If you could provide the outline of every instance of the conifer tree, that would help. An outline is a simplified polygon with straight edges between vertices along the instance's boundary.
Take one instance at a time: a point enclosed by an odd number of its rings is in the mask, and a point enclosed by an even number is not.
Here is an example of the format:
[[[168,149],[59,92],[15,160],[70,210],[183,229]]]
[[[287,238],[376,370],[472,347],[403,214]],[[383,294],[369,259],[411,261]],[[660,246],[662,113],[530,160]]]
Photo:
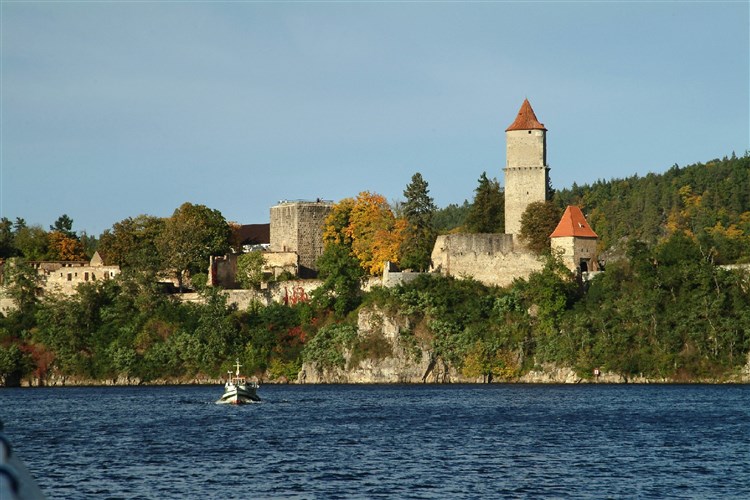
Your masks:
[[[429,196],[428,184],[418,171],[412,177],[404,192],[405,201],[402,207],[403,215],[407,223],[406,236],[401,246],[401,255],[400,262],[402,267],[422,271],[429,269],[431,253],[436,237],[436,232],[434,228],[434,216],[436,209],[433,198]]]
[[[472,233],[500,233],[504,232],[504,194],[501,190],[497,179],[489,179],[484,171],[479,178],[479,184],[475,191],[475,196],[473,204],[466,219],[466,229]]]

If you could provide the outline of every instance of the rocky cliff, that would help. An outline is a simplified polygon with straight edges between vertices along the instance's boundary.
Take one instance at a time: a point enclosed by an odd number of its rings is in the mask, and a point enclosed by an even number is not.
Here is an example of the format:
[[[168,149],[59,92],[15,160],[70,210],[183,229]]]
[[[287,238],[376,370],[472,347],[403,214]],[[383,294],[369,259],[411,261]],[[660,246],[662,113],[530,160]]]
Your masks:
[[[429,350],[429,342],[415,334],[407,317],[373,307],[360,311],[358,317],[358,340],[354,348],[345,348],[343,353],[345,362],[343,367],[322,367],[315,363],[304,363],[297,379],[297,383],[315,384],[322,383],[481,383],[487,380],[464,377],[460,371]],[[676,381],[668,379],[651,379],[640,376],[625,376],[618,373],[602,371],[598,376],[583,377],[571,368],[548,364],[541,364],[517,378],[503,382],[530,383],[557,383],[564,384],[587,383],[670,383]],[[724,380],[690,380],[694,383],[750,383],[750,355],[748,361],[742,371],[732,378]],[[362,345],[381,345],[378,349],[362,349]]]
[[[345,361],[344,367],[322,367],[315,363],[304,363],[297,379],[298,383],[431,383],[478,382],[474,379],[467,379],[424,346],[428,343],[415,337],[408,319],[397,314],[388,313],[374,307],[361,310],[358,316],[358,337],[355,348],[345,348],[343,353]],[[377,350],[371,347],[378,344]]]

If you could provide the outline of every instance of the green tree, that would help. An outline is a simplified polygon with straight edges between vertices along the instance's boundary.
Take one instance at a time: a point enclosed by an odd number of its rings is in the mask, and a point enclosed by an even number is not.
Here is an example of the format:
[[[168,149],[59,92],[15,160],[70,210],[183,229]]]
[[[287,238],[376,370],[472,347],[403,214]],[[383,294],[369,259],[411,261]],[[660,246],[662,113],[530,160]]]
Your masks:
[[[475,191],[475,195],[473,203],[466,217],[465,224],[467,231],[474,233],[500,233],[504,232],[504,194],[501,189],[497,180],[488,178],[484,171],[478,180],[479,184]]]
[[[166,222],[162,232],[158,236],[156,243],[166,268],[172,271],[177,279],[180,291],[182,291],[185,277],[189,273],[201,272],[207,267],[210,256],[225,254],[230,247],[230,227],[220,212],[202,205],[196,205],[186,202],[178,208]]]
[[[111,230],[105,230],[101,236],[98,247],[100,253],[107,264],[119,266],[123,269],[136,269],[142,272],[155,273],[163,268],[161,256],[157,246],[158,239],[164,228],[166,223],[165,219],[147,215],[140,215],[134,218],[128,218],[114,224]]]
[[[528,248],[539,255],[549,253],[550,245],[550,235],[555,229],[560,220],[562,213],[552,202],[546,201],[542,202],[538,201],[529,204],[521,217],[521,228],[519,236],[524,242]]]
[[[317,261],[320,277],[324,280],[322,285],[313,292],[313,298],[321,307],[332,307],[338,316],[343,316],[354,309],[360,304],[361,290],[361,283],[365,273],[359,261],[347,245],[340,243],[331,243],[326,246],[324,252]]]
[[[471,208],[471,204],[465,199],[462,205],[451,204],[441,209],[437,209],[434,215],[433,220],[435,230],[441,233],[453,231],[463,226],[467,216]]]
[[[77,238],[76,233],[72,230],[73,224],[73,220],[67,214],[63,214],[56,220],[54,224],[50,226],[50,231],[54,231],[59,232],[71,238]]]
[[[6,259],[16,255],[16,249],[14,243],[13,223],[7,217],[2,217],[0,220],[0,259]]]
[[[429,195],[428,183],[422,177],[420,173],[415,173],[404,191],[405,201],[401,208],[403,216],[407,222],[406,234],[400,248],[401,256],[400,261],[401,267],[414,269],[420,271],[425,271],[430,268],[432,250],[436,237],[433,220],[436,209],[433,200]]]
[[[237,280],[242,287],[247,289],[260,287],[263,277],[263,267],[265,264],[265,257],[263,252],[257,251],[247,253],[243,254],[238,257],[237,266]]]
[[[13,300],[21,315],[32,315],[38,302],[37,291],[39,276],[36,270],[27,264],[23,258],[13,258],[7,262],[4,268],[5,278],[5,289],[4,293]]]
[[[47,256],[49,244],[47,233],[40,225],[28,226],[24,225],[16,229],[14,236],[14,243],[16,248],[20,253],[23,258],[32,261],[37,261],[42,260]]]

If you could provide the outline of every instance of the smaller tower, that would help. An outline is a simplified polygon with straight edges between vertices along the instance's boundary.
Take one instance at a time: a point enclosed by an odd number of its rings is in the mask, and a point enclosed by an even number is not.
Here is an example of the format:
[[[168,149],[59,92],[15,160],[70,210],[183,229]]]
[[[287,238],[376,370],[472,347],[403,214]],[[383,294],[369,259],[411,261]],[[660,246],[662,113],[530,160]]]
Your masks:
[[[582,273],[598,270],[598,265],[595,259],[597,247],[598,235],[591,229],[580,208],[576,206],[568,206],[556,228],[550,236],[552,252],[559,254],[564,264],[573,272]]]
[[[518,235],[521,229],[521,217],[528,205],[533,202],[546,200],[549,175],[549,168],[546,161],[546,128],[537,118],[528,100],[525,99],[514,122],[506,130],[506,166],[504,170],[505,176],[505,233]]]

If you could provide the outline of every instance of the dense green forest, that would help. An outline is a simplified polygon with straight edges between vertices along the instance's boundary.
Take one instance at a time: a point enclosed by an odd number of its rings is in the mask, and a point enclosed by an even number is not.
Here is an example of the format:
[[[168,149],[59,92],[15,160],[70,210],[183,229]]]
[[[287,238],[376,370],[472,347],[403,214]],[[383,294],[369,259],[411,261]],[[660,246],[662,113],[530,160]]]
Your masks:
[[[601,238],[602,253],[610,252],[605,272],[583,284],[549,255],[544,270],[504,288],[487,287],[474,281],[428,276],[404,286],[361,293],[358,286],[363,271],[344,244],[333,245],[321,263],[324,284],[306,303],[237,309],[216,289],[201,287],[205,303],[184,303],[155,286],[156,261],[165,224],[178,233],[180,224],[193,227],[196,220],[206,220],[205,239],[224,249],[229,245],[220,214],[200,206],[183,205],[169,221],[141,217],[120,222],[101,238],[109,255],[123,265],[119,279],[82,284],[76,296],[36,296],[33,270],[21,260],[5,271],[6,291],[20,307],[0,318],[0,385],[15,385],[23,378],[74,377],[99,380],[126,377],[146,381],[167,377],[221,376],[237,357],[247,370],[266,379],[294,379],[304,360],[341,365],[344,347],[356,353],[355,359],[383,355],[383,344],[356,336],[357,309],[373,305],[409,317],[413,326],[403,340],[434,353],[468,376],[510,380],[544,362],[573,367],[582,376],[589,376],[595,367],[625,375],[676,380],[729,379],[746,363],[750,344],[750,278],[747,271],[723,269],[716,264],[750,261],[750,157],[745,155],[623,180],[601,181],[592,185],[556,191],[553,203],[561,206],[578,203]],[[72,221],[62,217],[49,232],[60,234],[43,248],[31,244],[43,239],[20,221],[0,228],[4,255],[23,256],[23,251],[82,253],[86,241],[71,231]],[[449,221],[440,230],[457,230],[473,211],[473,225],[497,221],[497,210],[478,210],[479,195],[472,204],[435,211]],[[498,207],[498,186],[482,175],[477,192]],[[204,256],[196,249],[189,259],[171,264],[177,270],[201,269]]]

